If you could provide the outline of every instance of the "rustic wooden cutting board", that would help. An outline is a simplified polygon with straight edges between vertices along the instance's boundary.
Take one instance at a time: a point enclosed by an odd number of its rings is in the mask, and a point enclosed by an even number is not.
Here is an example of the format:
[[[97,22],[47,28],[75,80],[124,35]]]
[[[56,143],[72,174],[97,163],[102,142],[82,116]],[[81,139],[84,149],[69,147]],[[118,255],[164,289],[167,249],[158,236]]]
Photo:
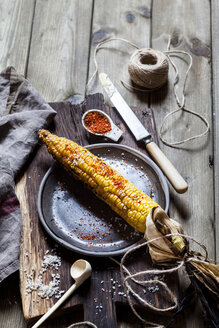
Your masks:
[[[26,171],[25,180],[24,198],[27,200],[27,204],[21,202],[21,206],[23,218],[23,231],[22,236],[20,277],[21,283],[21,293],[24,315],[26,320],[30,321],[44,314],[57,300],[54,296],[49,299],[43,299],[37,295],[37,291],[26,293],[28,274],[32,274],[34,280],[39,275],[45,254],[53,254],[54,250],[62,259],[62,265],[56,270],[60,275],[60,290],[67,290],[73,283],[69,273],[71,264],[78,258],[84,258],[89,260],[92,266],[93,271],[91,279],[85,282],[57,313],[63,313],[63,311],[74,310],[83,306],[84,310],[84,319],[91,321],[99,327],[116,327],[116,317],[115,304],[120,303],[127,304],[126,298],[122,295],[123,289],[118,265],[114,263],[109,258],[98,258],[88,257],[71,252],[56,244],[47,234],[44,230],[39,221],[37,209],[37,199],[39,187],[41,181],[46,172],[53,162],[51,156],[47,153],[46,148],[39,145],[32,156]],[[83,145],[100,142],[101,140],[90,139],[82,127],[81,122],[81,118],[84,112],[89,109],[96,108],[103,110],[112,117],[113,121],[125,132],[121,143],[132,147],[146,153],[144,145],[136,143],[134,139],[119,117],[115,110],[104,104],[102,93],[88,96],[82,104],[73,106],[70,102],[54,103],[50,104],[57,112],[55,119],[49,128],[58,135],[67,137]],[[135,113],[150,132],[156,143],[158,140],[153,115],[151,110],[146,108],[135,108]],[[150,258],[146,250],[135,256],[135,270],[130,266],[131,271],[142,269],[151,266]],[[147,296],[152,304],[159,304],[161,307],[166,305],[165,294],[163,299],[155,293],[151,293],[147,292]],[[43,276],[43,282],[47,284],[51,281],[50,273],[46,272]],[[177,279],[175,276],[170,278],[170,284],[176,291]]]

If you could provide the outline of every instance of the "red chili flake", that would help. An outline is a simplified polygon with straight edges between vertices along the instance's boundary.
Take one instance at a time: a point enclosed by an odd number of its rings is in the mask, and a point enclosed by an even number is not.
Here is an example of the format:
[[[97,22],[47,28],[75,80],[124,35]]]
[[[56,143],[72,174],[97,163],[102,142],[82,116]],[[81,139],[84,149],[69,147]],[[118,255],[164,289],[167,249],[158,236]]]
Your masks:
[[[101,113],[100,112],[92,111],[93,112],[89,112],[85,117],[84,122],[85,125],[90,131],[94,133],[98,133],[103,135],[112,130],[111,125],[107,117]]]

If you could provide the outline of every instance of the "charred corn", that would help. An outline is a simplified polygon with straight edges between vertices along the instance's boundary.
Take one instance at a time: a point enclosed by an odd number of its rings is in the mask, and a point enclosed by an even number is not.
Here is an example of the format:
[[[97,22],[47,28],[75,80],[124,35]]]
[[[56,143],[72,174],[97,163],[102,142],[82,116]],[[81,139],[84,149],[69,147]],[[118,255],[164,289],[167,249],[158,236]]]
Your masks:
[[[39,130],[39,137],[42,142],[46,144],[49,153],[51,153],[54,158],[63,165],[66,170],[70,172],[73,176],[82,181],[95,193],[97,197],[104,201],[118,214],[137,230],[141,232],[145,232],[145,226],[146,218],[152,208],[159,206],[159,205],[143,192],[138,189],[114,169],[89,151],[76,143],[68,139],[59,137],[46,130]]]

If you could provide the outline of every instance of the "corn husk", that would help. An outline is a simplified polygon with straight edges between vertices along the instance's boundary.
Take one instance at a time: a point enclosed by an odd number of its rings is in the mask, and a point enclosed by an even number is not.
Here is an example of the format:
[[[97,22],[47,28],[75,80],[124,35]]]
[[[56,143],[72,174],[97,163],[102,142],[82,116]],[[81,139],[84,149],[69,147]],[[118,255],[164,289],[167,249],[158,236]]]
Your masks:
[[[153,262],[159,264],[174,262],[179,259],[185,254],[187,243],[183,237],[175,235],[173,234],[183,234],[183,230],[180,224],[173,220],[169,218],[165,211],[158,207],[152,209],[152,210],[147,217],[146,224],[145,239],[150,240],[156,239],[149,244],[149,251]],[[170,234],[174,236],[165,237]]]
[[[169,218],[167,214],[160,208],[154,208],[149,214],[146,221],[146,228],[145,237],[148,241],[152,241],[149,245],[149,252],[153,262],[162,265],[168,265],[173,264],[180,260],[183,260],[192,285],[202,304],[203,313],[209,324],[213,327],[219,327],[219,266],[206,260],[201,260],[198,255],[194,256],[194,254],[200,254],[198,253],[189,251],[188,242],[184,236],[178,236],[177,234],[183,235],[183,230],[180,224]]]

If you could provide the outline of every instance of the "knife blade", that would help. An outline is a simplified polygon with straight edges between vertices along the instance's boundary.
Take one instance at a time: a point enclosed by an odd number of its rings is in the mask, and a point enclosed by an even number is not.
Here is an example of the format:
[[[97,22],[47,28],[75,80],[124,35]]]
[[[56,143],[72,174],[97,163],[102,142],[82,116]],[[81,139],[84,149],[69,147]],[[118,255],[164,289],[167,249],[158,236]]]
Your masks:
[[[137,141],[144,141],[147,150],[166,176],[174,188],[178,193],[184,193],[188,188],[187,183],[169,160],[155,143],[154,143],[150,134],[136,116],[132,110],[129,106],[125,101],[112,82],[109,78],[107,74],[103,73],[99,73],[99,78],[104,88],[112,103],[119,113],[133,134]]]
[[[99,76],[101,82],[106,92],[110,98],[111,101],[131,131],[135,137],[137,141],[141,140],[145,138],[151,138],[151,136],[136,116],[132,110],[125,101],[120,94],[109,78],[106,73],[100,73]]]

